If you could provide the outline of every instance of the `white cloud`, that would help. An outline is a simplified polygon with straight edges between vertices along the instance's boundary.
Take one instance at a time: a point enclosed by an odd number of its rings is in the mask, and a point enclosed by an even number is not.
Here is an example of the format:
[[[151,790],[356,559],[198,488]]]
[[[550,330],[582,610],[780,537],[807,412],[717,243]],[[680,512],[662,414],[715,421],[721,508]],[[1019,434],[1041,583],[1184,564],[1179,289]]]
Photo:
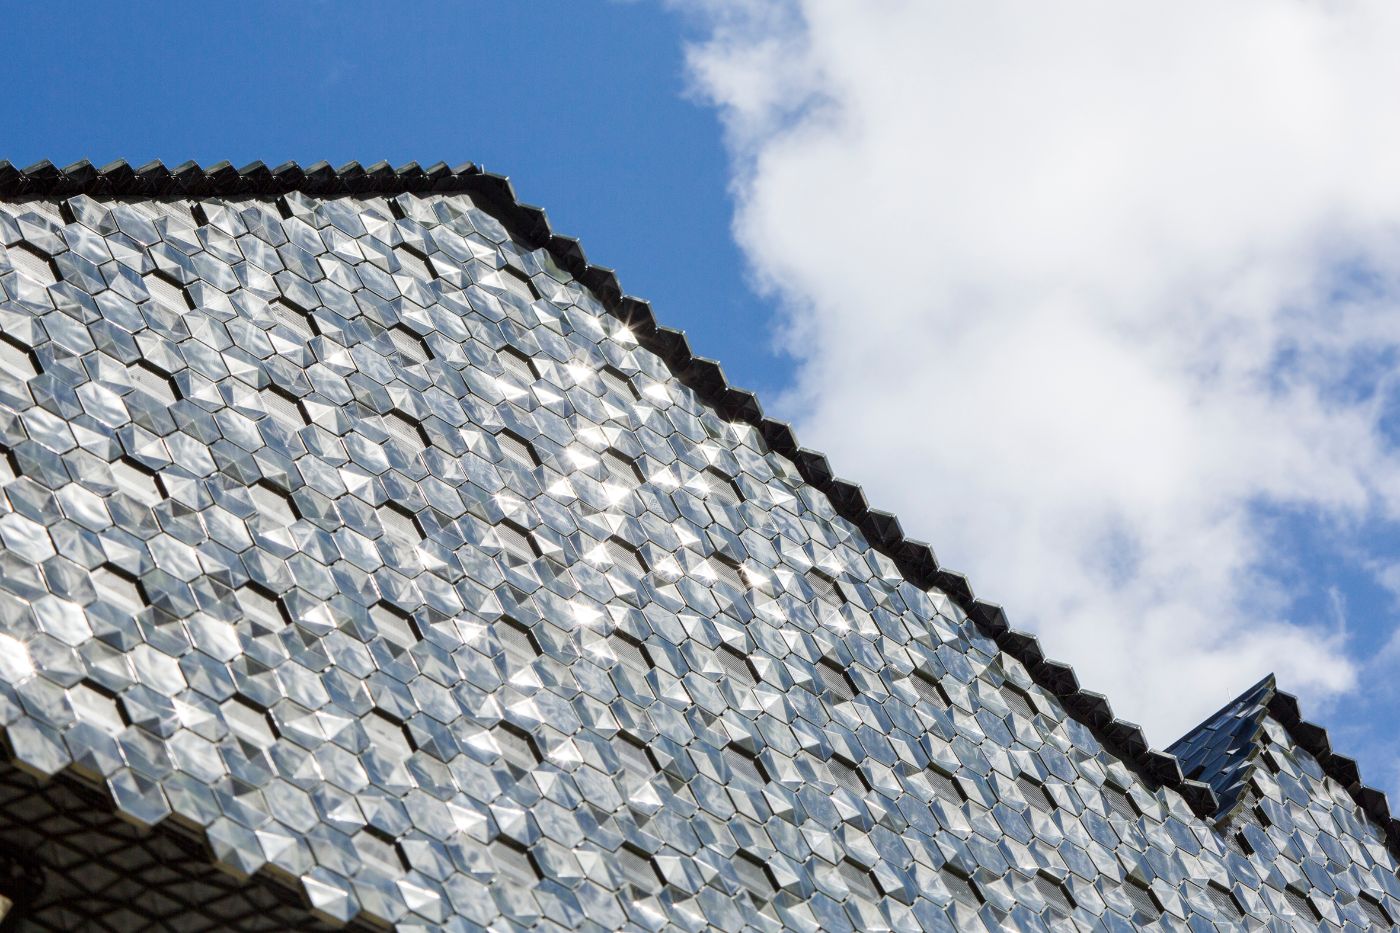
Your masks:
[[[830,453],[833,464],[993,599],[1006,605],[1013,624],[1041,631],[1045,646],[1163,745],[1270,669],[1313,705],[1352,688],[1358,669],[1341,622],[1290,614],[1306,573],[1272,537],[1257,507],[1300,509],[1344,538],[1361,519],[1400,519],[1400,465],[1394,445],[1395,383],[1385,371],[1400,349],[1400,127],[1392,98],[1400,82],[1400,7],[1381,2],[996,3],[708,0],[688,59],[697,91],[720,108],[733,154],[737,234],[759,282],[783,301],[784,343],[799,359],[798,380],[784,404],[805,443]]]

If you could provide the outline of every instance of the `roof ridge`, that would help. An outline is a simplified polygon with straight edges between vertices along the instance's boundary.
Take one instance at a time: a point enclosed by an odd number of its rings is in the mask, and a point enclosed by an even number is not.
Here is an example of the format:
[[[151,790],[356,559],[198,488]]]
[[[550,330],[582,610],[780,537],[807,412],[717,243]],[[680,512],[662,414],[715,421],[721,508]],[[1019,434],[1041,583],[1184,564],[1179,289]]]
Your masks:
[[[303,168],[297,162],[285,162],[272,169],[259,160],[237,168],[225,160],[205,168],[190,160],[168,169],[159,159],[135,168],[122,159],[99,168],[85,159],[60,169],[47,160],[19,169],[7,161],[0,161],[0,197],[99,195],[103,196],[188,197],[273,196],[299,191],[318,196],[413,193],[447,193],[467,190],[467,179],[481,176],[482,170],[470,161],[451,168],[443,161],[425,168],[414,162],[395,168],[383,160],[366,167],[352,161],[336,169],[324,160]]]
[[[718,362],[693,355],[684,332],[658,325],[648,302],[624,293],[614,270],[589,263],[579,240],[553,233],[544,209],[520,202],[508,178],[468,162],[452,168],[442,161],[424,169],[416,161],[396,168],[383,161],[364,167],[353,161],[335,169],[323,161],[304,168],[290,161],[271,169],[257,161],[238,169],[225,161],[203,168],[191,160],[170,169],[157,160],[135,169],[122,160],[97,169],[86,159],[60,169],[46,160],[22,169],[0,160],[0,197],[97,195],[102,196],[190,197],[276,196],[298,191],[317,196],[417,193],[465,193],[531,248],[548,250],[558,264],[595,293],[607,310],[631,328],[639,343],[665,361],[676,377],[726,417],[752,425],[773,451],[793,460],[804,480],[828,496],[838,514],[858,527],[872,545],[891,558],[911,584],[943,591],[997,646],[1025,666],[1035,682],[1050,692],[1112,752],[1151,784],[1174,788],[1201,818],[1215,816],[1220,804],[1210,785],[1185,777],[1175,754],[1150,748],[1139,725],[1116,718],[1105,695],[1082,688],[1070,664],[1045,658],[1037,636],[1011,628],[1002,606],[976,597],[965,576],[941,566],[930,544],[906,537],[896,515],[870,507],[861,486],[836,476],[824,454],[800,446],[790,424],[765,417],[754,392],[730,386]],[[1384,793],[1360,784],[1355,761],[1332,754],[1325,730],[1300,718],[1294,696],[1276,692],[1270,702],[1271,711],[1305,749],[1313,752],[1366,811],[1382,823],[1391,846],[1400,852],[1400,821],[1391,820]]]

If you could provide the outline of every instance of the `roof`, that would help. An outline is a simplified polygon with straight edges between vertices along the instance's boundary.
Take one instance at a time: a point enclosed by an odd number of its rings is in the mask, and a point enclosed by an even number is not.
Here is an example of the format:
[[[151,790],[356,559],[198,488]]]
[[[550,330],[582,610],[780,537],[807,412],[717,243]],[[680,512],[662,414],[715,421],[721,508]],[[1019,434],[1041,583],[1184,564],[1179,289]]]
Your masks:
[[[1012,839],[1077,820],[1095,866],[1113,863],[1192,913],[1268,916],[1283,891],[1205,906],[1201,887],[1222,871],[1220,840],[1197,817],[1221,819],[1250,776],[1262,729],[1302,750],[1280,766],[1294,805],[1331,807],[1348,847],[1342,893],[1369,890],[1358,864],[1400,905],[1374,820],[1395,840],[1385,803],[1267,681],[1179,743],[1185,761],[1156,750],[1023,633],[847,482],[667,327],[509,188],[479,167],[90,167],[0,167],[1,367],[30,374],[1,381],[0,649],[32,638],[33,664],[0,650],[0,728],[37,787],[0,768],[0,793],[27,802],[0,814],[3,833],[25,812],[63,816],[42,782],[61,771],[105,783],[122,820],[196,830],[226,871],[297,877],[314,905],[332,919],[471,910],[470,883],[515,872],[554,884],[528,850],[583,832],[590,854],[635,855],[630,869],[690,895],[715,856],[725,884],[808,899],[822,863],[879,873],[879,889],[954,915],[880,848],[891,833],[929,868],[1002,894],[961,899],[973,911],[998,899],[1034,913],[1072,880],[1008,874],[1002,845],[960,840],[958,807]],[[603,776],[579,792],[617,805],[606,815],[510,797],[518,783],[574,794],[554,749]],[[1127,879],[1100,867],[1098,915],[1132,916]],[[1159,866],[1146,857],[1158,830],[1187,830],[1205,845]],[[840,834],[840,846],[781,861],[794,825]],[[629,766],[677,806],[633,819]],[[146,744],[170,731],[182,754],[169,778]],[[694,819],[704,835],[699,869],[678,846]],[[1320,771],[1339,779],[1371,817],[1362,821]],[[449,898],[421,868],[464,884]],[[282,809],[312,832],[278,830]],[[336,815],[346,792],[363,821]],[[114,490],[150,487],[148,505]],[[761,588],[742,567],[773,574]]]
[[[22,168],[0,161],[0,197],[59,196],[209,197],[272,196],[300,192],[313,196],[462,192],[498,219],[511,235],[534,248],[547,250],[559,265],[592,290],[610,312],[629,327],[641,345],[666,361],[675,376],[728,418],[754,426],[774,452],[793,460],[804,480],[827,495],[841,516],[860,528],[871,544],[894,560],[911,584],[945,592],[1001,649],[1024,665],[1036,683],[1052,693],[1110,749],[1150,783],[1174,788],[1201,817],[1218,813],[1222,807],[1212,783],[1188,778],[1175,753],[1151,748],[1139,725],[1115,717],[1105,695],[1082,688],[1070,664],[1047,658],[1036,635],[1012,628],[1002,606],[977,597],[965,576],[941,565],[929,543],[907,537],[897,516],[871,506],[861,486],[838,476],[824,454],[801,446],[790,424],[766,417],[753,392],[730,385],[719,362],[694,355],[684,332],[658,324],[648,301],[626,294],[613,269],[590,264],[578,239],[554,234],[544,209],[519,201],[508,178],[473,163],[393,166],[383,161],[366,167],[354,161],[336,168],[323,161],[304,167],[291,161],[272,168],[259,161],[237,168],[225,161],[204,168],[192,161],[170,168],[157,160],[136,168],[121,160],[98,168],[85,160],[60,168],[46,161]],[[1373,820],[1385,827],[1392,847],[1400,851],[1400,820],[1392,820],[1385,794],[1360,782],[1355,760],[1333,754],[1324,729],[1302,720],[1294,697],[1279,693],[1273,699],[1286,726],[1348,790]],[[1209,720],[1170,747],[1177,748],[1210,724]]]

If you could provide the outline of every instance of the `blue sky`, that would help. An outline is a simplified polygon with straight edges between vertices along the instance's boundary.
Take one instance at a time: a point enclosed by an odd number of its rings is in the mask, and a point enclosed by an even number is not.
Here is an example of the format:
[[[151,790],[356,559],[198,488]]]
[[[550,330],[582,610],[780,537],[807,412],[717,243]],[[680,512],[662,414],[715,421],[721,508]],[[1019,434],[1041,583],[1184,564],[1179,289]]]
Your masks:
[[[546,207],[556,231],[581,238],[592,261],[617,268],[628,292],[652,300],[665,321],[683,322],[700,352],[721,357],[733,379],[756,389],[774,389],[785,381],[784,361],[763,338],[770,312],[745,286],[739,254],[731,237],[725,156],[714,112],[686,98],[679,20],[653,3],[421,3],[402,13],[369,2],[216,4],[195,17],[184,3],[30,3],[6,12],[10,34],[25,36],[0,62],[0,76],[13,88],[26,88],[4,103],[4,157],[13,162],[127,161],[301,161],[474,162],[511,177],[523,199]]]
[[[1272,669],[1378,785],[1400,788],[1400,729],[1389,721],[1398,695],[1380,684],[1400,654],[1393,621],[1400,562],[1392,410],[1383,376],[1357,363],[1396,348],[1393,268],[1376,253],[1400,225],[1400,192],[1347,162],[1364,144],[1345,130],[1376,111],[1339,81],[1335,99],[1267,99],[1343,71],[1307,45],[1283,72],[1238,73],[1196,34],[1248,41],[1259,25],[1246,13],[1216,14],[1207,8],[1147,27],[1098,18],[1122,48],[1166,48],[1152,69],[1127,57],[1104,62],[1052,18],[1025,32],[938,3],[846,19],[830,5],[790,0],[785,16],[676,16],[665,3],[250,3],[190,11],[188,4],[28,4],[6,12],[13,42],[2,60],[4,159],[113,161],[474,161],[511,177],[521,198],[546,207],[557,232],[580,237],[592,261],[618,269],[622,283],[781,415],[903,522],[1066,661],[1160,746]],[[1340,324],[1336,268],[1378,268],[1353,314]],[[1288,158],[1311,125],[1329,126],[1331,150]],[[1326,224],[1349,249],[1320,259],[1311,245]],[[1307,304],[1311,280],[1279,270],[1313,269],[1332,294]],[[1328,24],[1301,19],[1291,41],[1305,43]],[[1319,412],[1312,401],[1341,389],[1347,402]],[[1348,48],[1350,58],[1379,64],[1388,52]],[[747,269],[777,285],[760,297]],[[1262,115],[1288,112],[1283,130]]]

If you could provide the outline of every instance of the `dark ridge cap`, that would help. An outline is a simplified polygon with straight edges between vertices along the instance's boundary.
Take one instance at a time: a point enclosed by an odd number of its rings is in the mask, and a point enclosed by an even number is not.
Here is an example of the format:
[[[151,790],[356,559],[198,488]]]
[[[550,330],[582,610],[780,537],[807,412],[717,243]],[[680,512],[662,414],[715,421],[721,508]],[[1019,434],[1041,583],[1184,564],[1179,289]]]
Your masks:
[[[1276,689],[1266,706],[1269,714],[1282,725],[1296,743],[1314,756],[1326,774],[1343,786],[1368,818],[1382,828],[1392,853],[1400,858],[1400,820],[1393,818],[1384,792],[1363,784],[1355,760],[1333,752],[1329,736],[1323,727],[1302,719],[1299,705],[1296,696]]]
[[[1138,726],[1116,719],[1105,697],[1082,689],[1070,665],[1046,659],[1035,637],[1012,630],[1000,606],[977,599],[964,576],[942,568],[927,543],[906,538],[896,517],[871,508],[859,486],[837,479],[825,455],[800,447],[790,425],[764,417],[754,394],[729,386],[717,362],[695,358],[683,332],[657,325],[647,302],[625,295],[613,270],[590,263],[577,239],[554,235],[544,210],[519,202],[508,179],[468,162],[452,168],[441,162],[425,170],[413,162],[394,170],[384,161],[366,168],[353,161],[337,169],[322,161],[303,168],[291,161],[270,169],[259,161],[237,170],[225,162],[203,169],[193,162],[169,169],[157,161],[135,169],[121,161],[97,169],[85,161],[60,169],[45,161],[21,170],[0,161],[0,197],[99,195],[103,196],[186,197],[276,196],[298,191],[314,196],[464,193],[530,248],[547,250],[557,263],[597,295],[609,312],[633,329],[640,345],[662,358],[679,378],[724,416],[753,426],[774,451],[792,460],[805,480],[827,496],[841,516],[863,531],[872,544],[891,558],[914,586],[940,589],[1004,652],[1024,665],[1037,684],[1057,697],[1109,749],[1153,786],[1171,786],[1202,816],[1212,815],[1218,806],[1210,786],[1183,778],[1178,760],[1167,752],[1150,749]],[[1338,775],[1354,774],[1354,764],[1331,753],[1324,730],[1309,725],[1293,735],[1323,750],[1318,760]],[[1390,840],[1400,840],[1400,824],[1390,820],[1382,794],[1353,782],[1358,802],[1379,800]],[[1276,700],[1287,713],[1288,700],[1280,693]]]
[[[0,197],[71,197],[75,195],[198,198],[251,196],[268,197],[299,191],[312,196],[377,195],[477,192],[481,170],[470,162],[452,168],[441,162],[425,169],[413,162],[395,169],[382,160],[366,168],[353,161],[336,169],[322,161],[303,168],[293,161],[271,168],[259,161],[237,168],[227,161],[204,167],[189,161],[169,169],[159,160],[134,168],[122,160],[97,169],[86,159],[60,169],[45,160],[22,169],[0,160]],[[531,217],[536,229],[547,231],[548,225],[541,210],[521,206],[522,218]],[[576,261],[582,261],[582,252],[575,247]]]

